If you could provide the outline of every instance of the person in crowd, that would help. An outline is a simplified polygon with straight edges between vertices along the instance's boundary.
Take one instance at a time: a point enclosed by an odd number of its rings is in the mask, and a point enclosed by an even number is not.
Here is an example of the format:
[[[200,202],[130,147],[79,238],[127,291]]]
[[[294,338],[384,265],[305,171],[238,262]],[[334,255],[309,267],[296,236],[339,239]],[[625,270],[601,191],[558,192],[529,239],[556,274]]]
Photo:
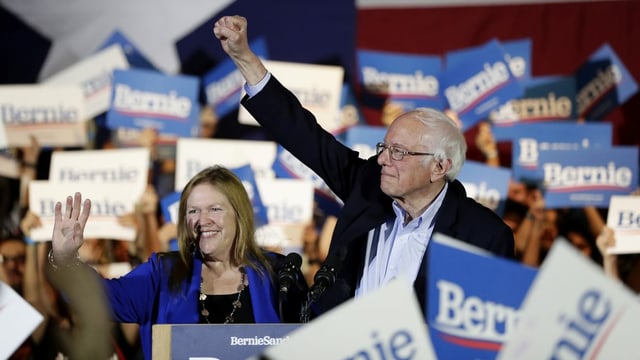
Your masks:
[[[608,251],[609,248],[615,246],[616,243],[613,229],[605,225],[596,240],[596,244],[603,258],[603,269],[605,273],[613,279],[620,280],[620,275],[618,269],[618,254],[613,254]]]
[[[583,209],[591,227],[592,234],[596,235],[596,242],[597,248],[602,257],[602,265],[605,273],[609,276],[620,281],[636,294],[640,294],[640,253],[623,253],[619,254],[610,252],[609,248],[616,246],[616,241],[614,229],[607,225],[604,219],[601,209],[590,206]],[[640,187],[631,193],[632,196],[640,196]]]
[[[19,294],[23,293],[22,289],[25,270],[26,250],[26,245],[23,239],[17,236],[11,236],[0,240],[0,280],[10,286]]]
[[[516,257],[524,263],[533,266],[538,266],[541,258],[545,256],[540,253],[549,249],[554,239],[558,236],[557,224],[557,212],[553,209],[546,209],[545,204],[544,197],[541,190],[535,186],[527,185],[521,181],[510,181],[510,193],[508,193],[508,199],[521,206],[525,211],[524,216],[514,229]]]
[[[306,299],[307,286],[301,273],[296,274],[298,281],[290,290],[288,298],[281,308],[278,299],[277,273],[283,264],[284,255],[262,250],[255,241],[254,215],[250,200],[242,183],[232,171],[220,166],[212,166],[202,170],[189,181],[182,191],[178,211],[178,230],[179,252],[153,253],[150,258],[123,277],[104,280],[105,292],[116,321],[140,324],[140,336],[145,358],[151,358],[151,332],[153,324],[214,323],[264,323],[299,322],[302,302]],[[84,242],[83,231],[90,214],[91,202],[78,193],[67,197],[64,212],[59,201],[55,206],[55,218],[49,262],[52,269],[86,267],[77,258],[78,250]]]
[[[602,266],[602,256],[596,244],[596,236],[590,230],[594,227],[589,224],[589,220],[585,215],[584,208],[566,208],[558,210],[558,232],[560,237],[567,240],[571,244],[581,253],[586,257],[594,261],[597,265]]]
[[[617,254],[609,252],[609,248],[615,246],[616,242],[614,230],[610,227],[605,225],[595,241],[603,258],[603,268],[605,273],[612,278],[623,283],[632,291],[637,294],[640,294],[640,253],[633,253]]]
[[[507,198],[505,201],[504,211],[502,217],[504,222],[511,228],[514,233],[514,237],[526,215],[528,208],[523,204],[519,203]],[[516,246],[516,258],[518,255],[517,244]]]
[[[335,283],[318,296],[313,310],[320,314],[351,298],[362,296],[382,286],[395,277],[403,276],[413,282],[416,295],[423,310],[426,302],[426,270],[427,248],[432,235],[439,232],[508,258],[514,258],[514,243],[512,230],[494,212],[467,197],[463,185],[455,179],[465,159],[466,144],[463,134],[451,119],[441,112],[431,109],[419,109],[402,114],[389,125],[385,137],[376,147],[376,155],[366,160],[360,158],[358,153],[345,146],[318,124],[313,114],[303,107],[292,92],[288,90],[270,73],[248,45],[247,20],[240,16],[224,16],[215,23],[213,32],[244,78],[247,95],[240,102],[271,135],[281,145],[322,178],[344,204],[334,229],[328,256],[323,266],[334,270]]]
[[[483,121],[478,124],[478,130],[475,139],[475,143],[479,151],[481,152],[485,159],[485,163],[489,166],[496,167],[500,167],[500,161],[497,143],[496,142],[493,136],[490,123],[486,121]]]

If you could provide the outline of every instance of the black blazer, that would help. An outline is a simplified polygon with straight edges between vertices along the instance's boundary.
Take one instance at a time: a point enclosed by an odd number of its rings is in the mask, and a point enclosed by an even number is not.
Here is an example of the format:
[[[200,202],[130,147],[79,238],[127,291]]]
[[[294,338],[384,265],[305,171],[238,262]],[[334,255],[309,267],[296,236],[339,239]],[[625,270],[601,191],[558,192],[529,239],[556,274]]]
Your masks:
[[[251,98],[245,97],[240,102],[272,136],[275,140],[323,179],[328,186],[344,203],[333,233],[327,263],[336,263],[338,270],[336,284],[326,291],[319,301],[316,310],[323,312],[353,297],[363,269],[368,232],[395,215],[392,209],[392,199],[379,190],[381,168],[375,155],[367,160],[359,158],[359,153],[345,146],[318,125],[313,114],[304,108],[293,94],[272,76],[263,90]],[[468,197],[461,183],[456,180],[450,183],[443,203],[436,216],[434,232],[439,232],[505,257],[514,259],[514,243],[512,231],[497,214]],[[423,312],[426,302],[426,253],[414,287]]]

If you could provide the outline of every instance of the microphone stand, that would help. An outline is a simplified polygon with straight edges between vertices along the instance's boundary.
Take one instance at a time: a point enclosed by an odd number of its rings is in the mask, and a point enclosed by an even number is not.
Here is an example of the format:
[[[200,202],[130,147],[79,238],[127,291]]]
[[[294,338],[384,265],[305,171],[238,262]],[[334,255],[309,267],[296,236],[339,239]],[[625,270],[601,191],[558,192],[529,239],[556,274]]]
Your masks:
[[[322,266],[314,276],[314,283],[307,294],[307,299],[301,304],[300,321],[302,323],[308,323],[310,320],[310,313],[311,305],[317,301],[327,288],[333,285],[336,279],[336,270],[334,266],[325,264],[322,265]]]
[[[296,253],[289,253],[286,257],[284,264],[278,271],[278,283],[280,288],[278,298],[278,310],[281,321],[284,321],[284,303],[288,295],[290,288],[298,286],[297,281],[297,271],[299,271],[302,261],[300,255]]]

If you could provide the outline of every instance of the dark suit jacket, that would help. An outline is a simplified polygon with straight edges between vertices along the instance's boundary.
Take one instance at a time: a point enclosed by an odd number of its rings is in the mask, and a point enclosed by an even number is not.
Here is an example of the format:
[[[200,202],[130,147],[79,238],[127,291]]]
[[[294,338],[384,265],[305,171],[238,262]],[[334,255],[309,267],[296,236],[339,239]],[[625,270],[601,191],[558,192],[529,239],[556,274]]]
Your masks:
[[[318,302],[318,311],[323,312],[343,302],[353,296],[363,269],[368,232],[395,215],[392,209],[392,199],[380,190],[380,167],[375,156],[367,160],[361,159],[358,153],[345,146],[318,125],[313,114],[303,108],[295,96],[285,88],[272,76],[263,90],[251,98],[242,98],[242,104],[267,131],[273,136],[275,140],[323,179],[329,187],[344,203],[333,234],[327,263],[336,264],[338,271],[335,285],[328,289]],[[439,232],[505,257],[514,259],[514,243],[512,230],[494,212],[467,197],[464,188],[460,182],[456,180],[450,183],[443,203],[437,214],[434,232]],[[414,288],[423,312],[426,302],[426,264],[427,254],[425,254]]]

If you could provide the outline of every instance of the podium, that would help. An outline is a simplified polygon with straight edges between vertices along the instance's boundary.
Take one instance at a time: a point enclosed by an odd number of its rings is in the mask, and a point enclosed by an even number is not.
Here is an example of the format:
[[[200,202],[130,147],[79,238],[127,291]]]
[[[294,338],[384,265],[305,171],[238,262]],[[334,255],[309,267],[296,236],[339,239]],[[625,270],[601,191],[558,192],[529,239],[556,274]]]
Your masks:
[[[187,359],[213,360],[240,359],[246,359],[259,354],[268,346],[277,345],[288,340],[290,332],[301,326],[303,324],[279,324],[158,324],[152,326],[152,355],[154,360]]]

